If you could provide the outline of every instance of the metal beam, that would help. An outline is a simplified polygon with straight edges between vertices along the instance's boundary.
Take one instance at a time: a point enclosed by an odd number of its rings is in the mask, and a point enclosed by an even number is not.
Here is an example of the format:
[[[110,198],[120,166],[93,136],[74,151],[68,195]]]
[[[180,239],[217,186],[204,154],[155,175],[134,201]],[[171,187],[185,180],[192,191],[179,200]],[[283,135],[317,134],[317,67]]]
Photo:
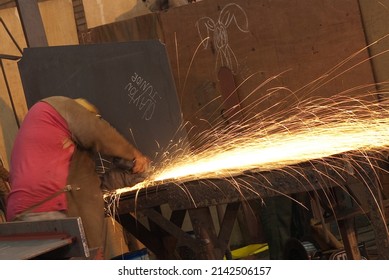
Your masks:
[[[89,249],[87,245],[81,218],[76,217],[57,220],[35,221],[23,221],[0,223],[0,259],[30,259],[64,246],[71,245],[61,257],[65,258],[72,257],[80,257],[85,258],[89,257]]]

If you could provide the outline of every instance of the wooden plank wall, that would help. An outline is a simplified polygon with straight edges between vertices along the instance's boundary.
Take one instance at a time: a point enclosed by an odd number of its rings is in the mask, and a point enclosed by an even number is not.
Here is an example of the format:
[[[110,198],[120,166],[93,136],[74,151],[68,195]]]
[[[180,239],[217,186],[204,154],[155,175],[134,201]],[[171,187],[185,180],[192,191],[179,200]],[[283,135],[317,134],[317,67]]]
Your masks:
[[[387,98],[388,96],[389,85],[387,83],[389,80],[389,11],[389,0],[374,1],[368,0],[359,0],[366,37],[367,41],[371,46],[369,50],[372,57],[374,72],[377,83],[382,83],[378,86],[383,92],[383,98]]]
[[[70,0],[53,0],[51,1],[47,1],[39,2],[39,7],[41,14],[49,45],[50,46],[67,45],[71,45],[78,44],[78,40],[76,24],[73,8],[72,1]]]
[[[0,155],[6,167],[8,167],[8,162],[15,135],[16,135],[18,128],[18,122],[20,122],[27,111],[20,79],[18,75],[17,63],[15,61],[3,60],[4,69],[5,71],[1,73],[0,80],[0,134]],[[18,44],[22,48],[26,47],[26,43],[24,37],[22,28],[19,19],[15,6],[9,8],[0,10],[0,16],[8,28]],[[21,56],[21,54],[18,49],[14,44],[3,26],[0,26],[0,36],[1,40],[0,49],[0,53],[12,55]],[[11,98],[15,106],[17,119],[15,116],[11,102]],[[6,82],[8,82],[9,88],[12,97],[10,98]],[[4,77],[4,74],[7,78],[7,81]]]
[[[228,27],[229,44],[239,63],[239,67],[235,76],[235,81],[238,85],[251,75],[255,76],[244,82],[239,91],[239,96],[247,105],[258,99],[260,92],[247,96],[257,86],[268,77],[283,73],[270,87],[278,85],[284,86],[293,91],[319,77],[329,69],[361,48],[363,33],[358,16],[358,3],[362,11],[363,25],[367,40],[371,42],[389,33],[387,21],[389,10],[389,0],[377,1],[364,0],[328,1],[317,0],[305,6],[304,1],[298,1],[292,5],[285,5],[285,0],[271,1],[234,1],[246,12],[249,32],[244,32],[234,23]],[[121,0],[112,5],[110,1],[82,1],[84,11],[79,11],[80,0],[52,0],[39,2],[43,19],[50,45],[77,44],[75,17],[79,12],[83,12],[88,28],[96,27],[81,35],[84,43],[103,41],[113,41],[158,38],[166,43],[174,76],[181,99],[186,118],[196,125],[201,125],[201,118],[211,119],[220,108],[220,89],[214,70],[217,53],[212,42],[206,49],[202,46],[196,24],[201,17],[206,16],[216,22],[220,19],[221,11],[230,1],[204,1],[172,9],[162,13],[155,13],[126,20],[130,15],[138,3]],[[4,81],[1,74],[0,79],[2,111],[1,109],[2,140],[0,146],[1,156],[7,160],[14,136],[17,129]],[[22,120],[26,110],[24,98],[14,62],[4,61],[6,71],[16,108],[17,119]],[[21,47],[25,44],[16,10],[13,3],[0,7],[0,15],[8,24]],[[366,82],[357,78],[354,71],[348,71],[347,75],[333,81],[333,89],[323,88],[322,92],[326,93],[341,91],[355,83]],[[374,59],[374,77],[379,81],[385,81],[389,76],[388,59],[382,55]],[[17,52],[0,27],[0,53],[16,54]],[[373,54],[384,51],[388,48],[389,43],[384,40],[370,49]],[[369,70],[366,62],[359,70],[359,75],[370,78],[369,74],[360,74]],[[265,101],[258,107],[258,111],[269,106]],[[276,102],[277,94],[273,95],[267,102]],[[282,97],[282,93],[278,93],[278,99]],[[120,14],[128,14],[124,18]]]
[[[316,96],[327,97],[361,84],[373,82],[370,64],[366,63],[347,72],[338,78],[332,73],[333,80],[322,87],[310,92],[298,90],[312,81],[322,77],[328,70],[366,46],[357,0],[335,1],[313,0],[307,6],[305,1],[296,1],[291,5],[286,5],[284,0],[277,1],[234,1],[242,10],[230,5],[231,13],[235,13],[236,24],[233,20],[227,28],[229,54],[222,54],[222,49],[217,49],[214,35],[210,32],[210,42],[206,49],[201,46],[198,32],[202,27],[199,19],[205,15],[211,19],[215,25],[222,22],[222,18],[226,12],[225,8],[231,1],[206,1],[196,4],[196,8],[183,7],[171,10],[160,16],[165,31],[165,42],[172,60],[172,66],[178,89],[182,101],[184,114],[186,112],[189,120],[197,124],[196,118],[209,117],[210,112],[215,118],[215,110],[223,108],[223,104],[215,104],[208,109],[204,106],[220,95],[220,85],[217,78],[217,72],[221,64],[221,57],[230,58],[236,57],[236,62],[232,61],[230,68],[234,68],[235,83],[240,86],[238,94],[244,108],[248,108],[258,100],[264,99],[251,111],[258,113],[264,112],[272,106],[272,111],[263,114],[272,114],[285,109],[299,99]],[[368,58],[368,54],[365,50],[342,70]],[[259,89],[254,89],[276,74],[281,76]],[[286,91],[280,90],[268,96],[268,91],[276,87],[285,87]],[[178,25],[173,19],[178,17],[185,18],[185,24]],[[194,116],[195,113],[202,110],[206,113],[201,116]],[[206,85],[212,85],[214,89],[201,90]],[[247,30],[245,30],[245,21],[247,19]],[[180,61],[174,60],[178,56]],[[274,107],[278,103],[283,105]]]
[[[18,129],[18,125],[23,119],[27,111],[26,103],[17,65],[16,61],[3,60],[5,74],[0,70],[0,156],[2,160],[7,168],[14,139]],[[72,0],[53,0],[49,1],[39,1],[39,6],[47,37],[50,46],[72,44],[78,44],[78,37],[72,4]],[[26,47],[26,43],[15,4],[13,2],[7,6],[1,6],[0,15],[18,44],[22,49]],[[0,24],[0,54],[19,55],[20,53],[5,30]],[[11,98],[14,104],[16,111],[15,115],[11,102]],[[9,95],[7,89],[6,80],[9,86],[11,97]],[[3,78],[6,74],[7,79]]]
[[[374,80],[367,50],[363,50],[366,44],[358,0],[330,1],[314,0],[308,5],[303,1],[296,1],[291,5],[285,5],[286,0],[236,1],[232,2],[228,0],[204,1],[171,9],[165,12],[109,24],[89,29],[87,43],[121,41],[143,39],[148,36],[151,40],[156,37],[165,43],[185,119],[191,123],[200,131],[209,127],[209,123],[214,123],[221,120],[223,107],[218,76],[218,71],[223,64],[233,69],[235,82],[239,87],[238,94],[244,108],[249,108],[254,103],[264,99],[250,112],[263,113],[271,106],[272,114],[284,110],[298,99],[315,96],[328,97],[363,84],[373,84]],[[206,27],[205,19],[215,27],[224,25],[228,49],[219,48],[211,26]],[[354,55],[353,59],[326,78],[327,82],[321,86],[317,85],[300,90],[313,81],[327,76],[327,71]],[[227,24],[223,22],[228,12],[235,17]],[[278,75],[279,77],[257,89],[265,80]],[[286,89],[268,94],[277,87]],[[161,34],[152,30],[162,30]],[[367,61],[357,66],[360,61]],[[208,35],[209,39],[202,42]],[[230,58],[230,63],[225,62]]]
[[[359,0],[362,13],[362,17],[367,41],[370,46],[369,51],[371,56],[375,79],[377,83],[377,87],[380,92],[380,98],[385,101],[389,101],[389,0],[374,1],[368,0]],[[380,180],[383,185],[382,188],[384,199],[389,199],[389,174],[382,171]],[[386,217],[389,217],[387,212]],[[383,103],[387,106],[389,104]]]

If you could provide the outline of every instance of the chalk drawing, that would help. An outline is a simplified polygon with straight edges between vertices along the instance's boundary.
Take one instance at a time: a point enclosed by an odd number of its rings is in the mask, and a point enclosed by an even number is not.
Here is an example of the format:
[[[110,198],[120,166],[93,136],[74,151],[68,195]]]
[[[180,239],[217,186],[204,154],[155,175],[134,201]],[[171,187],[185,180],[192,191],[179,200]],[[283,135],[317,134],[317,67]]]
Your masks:
[[[234,3],[230,3],[222,9],[216,22],[211,17],[202,17],[196,22],[196,26],[204,47],[205,49],[208,47],[209,41],[213,41],[217,55],[215,68],[218,69],[223,66],[228,67],[235,75],[239,65],[235,55],[229,44],[229,39],[227,29],[233,22],[241,32],[249,32],[248,27],[248,20],[246,12],[238,5]]]
[[[158,99],[162,99],[158,92],[154,89],[153,85],[142,77],[142,76],[135,72],[130,78],[128,83],[126,84],[125,89],[130,99],[128,104],[134,104],[138,110],[143,112],[142,119],[151,120],[155,111],[157,104]]]

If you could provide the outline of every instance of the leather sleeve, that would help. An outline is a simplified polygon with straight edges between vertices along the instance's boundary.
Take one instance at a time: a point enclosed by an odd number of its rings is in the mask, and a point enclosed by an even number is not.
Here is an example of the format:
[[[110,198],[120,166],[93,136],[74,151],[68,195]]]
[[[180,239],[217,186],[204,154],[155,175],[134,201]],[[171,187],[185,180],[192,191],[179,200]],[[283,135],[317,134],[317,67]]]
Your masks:
[[[82,147],[87,149],[91,149],[106,155],[120,157],[129,160],[133,160],[136,154],[140,152],[132,145],[113,127],[106,121],[93,113],[88,111],[72,99],[67,97],[59,96],[54,96],[42,100],[53,106],[66,121],[72,136],[72,140]]]

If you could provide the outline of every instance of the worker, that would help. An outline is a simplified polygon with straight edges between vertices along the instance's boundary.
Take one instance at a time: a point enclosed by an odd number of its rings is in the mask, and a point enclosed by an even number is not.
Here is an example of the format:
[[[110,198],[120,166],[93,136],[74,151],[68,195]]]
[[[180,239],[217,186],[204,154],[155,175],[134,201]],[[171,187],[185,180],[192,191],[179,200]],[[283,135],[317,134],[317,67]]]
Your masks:
[[[85,233],[89,248],[101,255],[104,250],[104,206],[100,175],[96,172],[95,157],[96,153],[123,159],[134,163],[132,170],[133,174],[141,174],[148,170],[150,160],[131,144],[114,128],[106,121],[99,116],[97,108],[84,99],[74,99],[62,96],[52,96],[44,99],[36,103],[28,112],[17,134],[11,154],[10,167],[10,182],[11,190],[8,196],[6,213],[8,221],[22,220],[27,221],[57,219],[68,217],[80,217]]]

